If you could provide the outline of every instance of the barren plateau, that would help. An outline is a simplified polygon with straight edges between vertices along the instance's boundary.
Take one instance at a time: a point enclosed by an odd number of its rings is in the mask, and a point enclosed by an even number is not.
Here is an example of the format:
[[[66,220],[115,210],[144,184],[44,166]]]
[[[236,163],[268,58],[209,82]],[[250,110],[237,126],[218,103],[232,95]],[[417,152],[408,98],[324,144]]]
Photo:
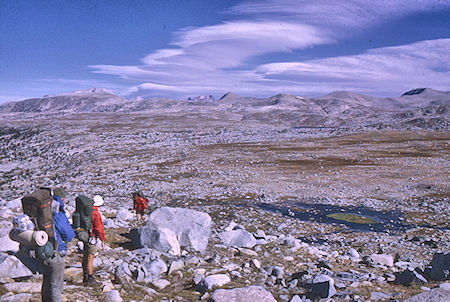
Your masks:
[[[324,259],[330,272],[353,271],[373,276],[357,283],[341,281],[335,301],[376,301],[373,292],[384,292],[389,299],[402,300],[424,291],[420,285],[404,286],[388,282],[395,269],[377,266],[367,266],[338,257],[352,247],[362,255],[378,253],[396,255],[396,260],[427,265],[435,252],[450,251],[450,155],[448,123],[448,113],[441,111],[450,104],[447,99],[436,105],[442,110],[436,114],[436,107],[418,117],[416,113],[424,107],[380,114],[376,109],[346,117],[349,113],[326,113],[320,120],[314,115],[314,122],[308,122],[306,115],[293,116],[292,110],[275,111],[260,107],[244,113],[240,110],[215,110],[211,105],[131,112],[4,112],[0,114],[0,197],[5,202],[18,198],[40,186],[64,186],[68,192],[67,200],[73,206],[77,194],[102,195],[107,200],[103,212],[106,218],[113,219],[120,208],[132,209],[131,194],[137,187],[150,198],[152,210],[162,206],[183,207],[209,213],[213,222],[213,231],[206,252],[198,257],[202,260],[191,267],[186,263],[183,273],[165,276],[171,284],[150,297],[137,280],[131,289],[116,285],[125,301],[169,300],[184,301],[206,300],[210,296],[192,289],[193,270],[201,268],[209,272],[227,271],[227,264],[234,263],[238,272],[225,289],[260,284],[279,301],[290,301],[293,296],[306,294],[300,287],[289,285],[289,276],[301,270],[321,271],[324,267],[316,264]],[[246,253],[239,249],[222,247],[215,233],[226,228],[232,221],[253,233],[261,230],[279,239]],[[122,258],[134,251],[126,234],[136,224],[130,221],[128,226],[106,228],[109,253],[100,257]],[[98,289],[81,290],[79,276],[68,273],[64,299],[86,301],[102,295]],[[280,236],[291,236],[319,249],[323,254],[300,250],[294,251],[280,243]],[[251,259],[257,259],[264,266],[278,266],[284,268],[284,281],[274,280],[251,265]],[[376,222],[365,224],[333,219],[332,213],[348,213],[371,218]],[[100,278],[104,280],[114,279],[106,261],[99,264]],[[75,250],[65,262],[70,266],[81,257]],[[431,288],[440,284],[432,281],[425,285]],[[409,111],[400,119],[392,118]],[[2,295],[8,291],[0,287]]]

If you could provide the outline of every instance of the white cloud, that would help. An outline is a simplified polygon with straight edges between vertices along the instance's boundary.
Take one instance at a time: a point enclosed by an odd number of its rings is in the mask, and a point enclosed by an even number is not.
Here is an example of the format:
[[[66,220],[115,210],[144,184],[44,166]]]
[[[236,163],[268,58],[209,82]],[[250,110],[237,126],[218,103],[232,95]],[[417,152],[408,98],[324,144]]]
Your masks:
[[[385,91],[400,91],[418,86],[442,87],[449,84],[443,77],[448,75],[447,55],[450,48],[447,40],[428,41],[401,46],[372,49],[358,55],[304,61],[284,62],[274,62],[270,54],[288,53],[323,44],[335,43],[344,36],[384,22],[390,18],[395,18],[416,12],[450,7],[449,2],[421,0],[416,0],[413,5],[408,0],[348,1],[328,0],[315,1],[299,0],[269,0],[248,2],[231,8],[231,12],[247,18],[209,26],[182,29],[176,32],[170,48],[159,49],[142,58],[142,66],[92,65],[93,73],[113,75],[136,82],[125,92],[129,94],[145,92],[165,92],[172,95],[223,93],[229,91],[254,95],[268,95],[281,92],[300,94],[318,94],[343,89],[380,94],[380,89],[376,90],[376,85],[382,86]]]
[[[158,50],[153,53],[148,55],[144,58],[142,60],[146,65],[161,64],[162,64],[175,57],[183,54],[183,50],[181,49],[160,49],[162,50]]]
[[[265,1],[247,1],[235,6],[230,9],[231,13],[240,15],[244,14],[270,17],[275,19],[280,18],[292,20],[301,20],[302,23],[316,26],[320,28],[325,28],[335,33],[351,30],[359,29],[379,24],[387,20],[407,15],[416,12],[425,12],[431,10],[450,9],[450,2],[437,0],[417,0],[413,1],[409,0],[379,0],[375,1],[371,0],[322,0],[318,1],[304,0],[267,0]]]
[[[119,76],[123,78],[140,80],[153,76],[162,76],[176,72],[189,73],[207,70],[238,67],[251,57],[273,52],[289,52],[293,50],[320,44],[330,43],[334,41],[315,28],[307,25],[282,22],[262,21],[255,22],[245,21],[236,21],[222,24],[179,31],[173,44],[179,48],[157,50],[141,60],[145,65],[137,66],[93,65],[94,72]]]
[[[281,82],[286,81],[292,81],[302,85],[313,85],[317,83],[326,82],[328,91],[344,89],[348,90],[353,89],[377,94],[381,91],[403,91],[407,89],[423,86],[446,90],[450,87],[450,58],[448,54],[450,47],[450,39],[438,39],[440,40],[423,41],[401,46],[372,49],[363,54],[359,55],[320,59],[301,62],[288,62],[264,64],[258,67],[255,72],[268,79],[275,79]],[[316,92],[327,93],[319,87]]]

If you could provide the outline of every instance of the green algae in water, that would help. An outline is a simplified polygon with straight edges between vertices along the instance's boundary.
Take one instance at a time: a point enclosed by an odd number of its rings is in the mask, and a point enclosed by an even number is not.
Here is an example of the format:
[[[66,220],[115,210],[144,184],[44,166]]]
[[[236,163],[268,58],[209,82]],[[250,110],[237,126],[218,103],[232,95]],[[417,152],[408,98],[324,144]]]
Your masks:
[[[374,224],[378,222],[373,219],[362,216],[354,214],[346,213],[334,213],[332,214],[328,214],[327,217],[335,219],[352,223],[363,224]]]

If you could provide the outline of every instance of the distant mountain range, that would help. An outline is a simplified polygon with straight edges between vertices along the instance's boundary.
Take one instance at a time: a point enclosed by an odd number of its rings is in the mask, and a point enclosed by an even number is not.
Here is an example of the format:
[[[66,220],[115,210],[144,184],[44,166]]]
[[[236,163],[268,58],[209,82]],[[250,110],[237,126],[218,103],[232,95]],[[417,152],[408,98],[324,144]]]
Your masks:
[[[160,98],[153,98],[147,99],[137,98],[130,100],[122,98],[105,89],[94,88],[60,95],[49,95],[39,98],[34,98],[0,105],[0,113],[6,114],[23,113],[72,113],[117,112],[126,113],[163,112],[168,113],[187,112],[230,112],[238,114],[241,120],[250,120],[278,122],[285,124],[312,126],[347,126],[353,123],[361,123],[374,125],[378,123],[383,123],[391,124],[397,122],[418,124],[423,123],[427,124],[426,128],[448,128],[448,120],[450,100],[450,91],[445,92],[426,88],[420,88],[405,92],[401,97],[378,98],[346,91],[337,91],[321,97],[303,97],[286,94],[280,94],[267,98],[244,97],[230,92],[226,94],[217,101],[211,96],[192,97],[187,100],[176,100]]]

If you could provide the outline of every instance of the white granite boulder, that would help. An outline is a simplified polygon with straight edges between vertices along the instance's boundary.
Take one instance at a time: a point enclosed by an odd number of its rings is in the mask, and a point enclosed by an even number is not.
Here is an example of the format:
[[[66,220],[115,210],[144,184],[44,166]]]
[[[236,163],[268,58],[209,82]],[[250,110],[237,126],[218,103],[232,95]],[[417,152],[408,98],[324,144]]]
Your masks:
[[[245,230],[241,229],[237,229],[237,230],[226,231],[218,234],[219,237],[225,245],[229,246],[233,246],[247,248],[251,248],[255,246],[256,244],[256,240],[254,236],[249,232]]]
[[[0,254],[0,279],[9,278],[15,278],[28,277],[32,275],[32,271],[19,260],[16,256],[5,254]]]
[[[392,255],[382,254],[372,254],[370,257],[370,259],[375,263],[373,264],[388,266],[388,267],[392,267],[394,264],[394,259]]]
[[[244,288],[224,289],[219,289],[215,291],[211,296],[209,301],[214,302],[231,302],[229,301],[238,302],[256,301],[261,302],[276,302],[276,301],[272,294],[264,289],[263,287],[259,286],[249,286]]]
[[[174,234],[181,248],[188,246],[197,251],[205,251],[208,242],[211,229],[211,217],[206,213],[184,208],[162,207],[152,212],[147,222],[146,226],[138,229],[140,245],[146,247],[153,248],[165,252],[172,250],[172,254],[178,254],[176,244],[173,239]]]
[[[203,278],[196,286],[196,290],[197,290],[202,293],[210,290],[214,287],[219,287],[231,282],[231,281],[230,277],[226,274],[214,274],[216,275],[211,275]]]
[[[117,213],[116,218],[121,221],[125,221],[133,219],[134,217],[133,213],[127,209],[123,208],[122,208],[117,211]]]

